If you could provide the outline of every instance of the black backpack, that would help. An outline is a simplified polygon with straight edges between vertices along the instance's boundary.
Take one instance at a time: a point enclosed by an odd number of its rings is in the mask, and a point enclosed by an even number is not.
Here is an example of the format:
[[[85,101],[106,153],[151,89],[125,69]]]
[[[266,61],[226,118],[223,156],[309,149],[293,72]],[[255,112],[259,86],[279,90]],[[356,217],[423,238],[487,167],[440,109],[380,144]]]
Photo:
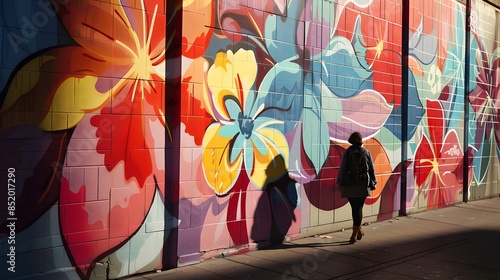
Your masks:
[[[364,153],[364,147],[359,149],[352,149],[349,151],[349,155],[347,168],[347,172],[350,176],[352,183],[356,185],[365,184],[368,180],[368,172],[369,168],[368,161]]]

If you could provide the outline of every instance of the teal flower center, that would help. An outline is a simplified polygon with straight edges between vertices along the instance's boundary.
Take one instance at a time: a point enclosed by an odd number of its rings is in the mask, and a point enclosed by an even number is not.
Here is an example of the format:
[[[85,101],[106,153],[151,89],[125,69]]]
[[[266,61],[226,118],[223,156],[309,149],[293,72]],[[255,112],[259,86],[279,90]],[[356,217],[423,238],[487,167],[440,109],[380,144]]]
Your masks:
[[[248,139],[251,137],[254,126],[254,124],[253,119],[245,115],[244,115],[240,112],[238,116],[238,119],[240,131],[243,136],[247,139]]]

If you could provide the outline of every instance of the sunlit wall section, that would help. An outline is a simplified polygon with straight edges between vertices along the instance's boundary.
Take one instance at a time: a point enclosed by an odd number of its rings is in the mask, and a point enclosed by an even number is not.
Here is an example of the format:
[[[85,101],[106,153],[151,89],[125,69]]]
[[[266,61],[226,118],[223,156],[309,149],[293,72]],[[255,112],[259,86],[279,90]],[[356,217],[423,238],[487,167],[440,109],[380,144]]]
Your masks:
[[[452,1],[428,1],[410,1],[409,37],[409,112],[408,125],[412,132],[409,138],[409,148],[408,152],[413,162],[409,170],[407,180],[408,184],[409,212],[426,210],[438,207],[442,207],[462,201],[463,183],[463,167],[464,153],[467,149],[464,145],[464,122],[464,78],[465,68],[464,64],[465,50],[465,6]]]
[[[469,140],[471,148],[471,158],[472,170],[469,194],[470,199],[484,198],[499,193],[500,124],[499,126],[500,109],[499,101],[500,97],[500,11],[492,6],[480,1],[471,1],[470,40],[470,66],[468,70],[470,74],[468,100],[470,105],[469,110]]]
[[[345,4],[323,1],[322,14],[316,11],[317,7],[313,5],[309,16],[306,20],[306,54],[310,54],[305,64],[310,69],[306,72],[305,79],[303,114],[306,118],[303,128],[305,133],[304,144],[311,142],[313,147],[324,142],[320,136],[317,140],[307,141],[312,133],[309,124],[313,124],[328,133],[331,143],[325,163],[321,165],[321,157],[311,157],[313,166],[319,169],[306,172],[314,176],[304,184],[304,192],[311,204],[308,214],[309,224],[303,224],[305,232],[327,225],[335,227],[350,226],[350,209],[345,198],[341,198],[336,180],[342,154],[349,145],[346,141],[352,132],[357,131],[363,136],[365,148],[369,149],[373,157],[378,181],[377,188],[367,200],[367,206],[364,213],[367,218],[374,220],[392,216],[399,208],[401,136],[402,127],[401,122],[402,99],[401,82],[402,56],[401,52],[402,4],[398,1],[373,1],[368,4],[355,1]],[[315,156],[308,149],[308,145],[303,145],[307,156]],[[313,25],[318,19],[322,15],[320,29]],[[319,107],[321,113],[315,114]]]
[[[401,121],[401,3],[397,1],[353,1],[347,4],[340,4],[334,1],[316,1],[295,0],[284,1],[183,1],[182,79],[181,106],[179,245],[190,244],[180,251],[182,263],[194,262],[229,248],[259,247],[288,238],[333,230],[350,224],[350,211],[345,198],[340,198],[336,181],[340,157],[347,147],[347,139],[352,132],[359,131],[374,158],[379,184],[367,201],[366,216],[373,220],[392,216],[399,208]]]

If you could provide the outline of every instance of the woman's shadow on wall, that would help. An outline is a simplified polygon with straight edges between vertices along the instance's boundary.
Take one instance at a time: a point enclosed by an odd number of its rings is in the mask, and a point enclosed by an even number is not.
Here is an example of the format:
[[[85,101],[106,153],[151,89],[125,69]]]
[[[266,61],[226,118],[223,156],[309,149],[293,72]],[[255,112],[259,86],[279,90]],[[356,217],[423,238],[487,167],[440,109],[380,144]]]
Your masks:
[[[284,159],[281,155],[277,155],[268,166],[266,170],[266,183],[256,207],[254,215],[254,221],[251,232],[251,237],[257,244],[257,248],[259,249],[283,243],[292,223],[296,220],[294,211],[299,202],[299,197],[297,192],[296,181],[289,176]]]

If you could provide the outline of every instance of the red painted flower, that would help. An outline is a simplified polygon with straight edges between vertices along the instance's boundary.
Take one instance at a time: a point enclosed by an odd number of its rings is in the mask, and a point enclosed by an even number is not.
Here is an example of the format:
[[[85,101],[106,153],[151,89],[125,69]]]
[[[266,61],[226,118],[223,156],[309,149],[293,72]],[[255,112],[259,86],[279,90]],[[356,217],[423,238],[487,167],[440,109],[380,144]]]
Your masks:
[[[67,151],[62,173],[59,205],[60,227],[69,257],[83,277],[89,277],[95,263],[119,248],[133,236],[142,225],[157,191],[161,193],[164,187],[164,149],[166,130],[164,111],[165,53],[165,1],[136,1],[134,6],[122,6],[121,1],[115,0],[110,3],[97,2],[93,0],[72,1],[58,11],[58,15],[72,37],[80,46],[61,49],[54,59],[68,64],[68,69],[62,69],[63,81],[52,89],[55,93],[49,113],[40,125],[47,129],[74,129]]]
[[[141,228],[157,192],[161,197],[164,186],[164,150],[166,130],[164,100],[166,37],[165,0],[134,1],[132,6],[122,6],[119,0],[106,1],[80,0],[61,4],[53,0],[59,18],[76,44],[45,51],[25,64],[16,74],[15,79],[29,83],[16,82],[9,87],[0,112],[0,119],[9,121],[7,127],[0,126],[1,132],[13,135],[19,139],[38,140],[21,143],[34,145],[39,152],[29,156],[25,164],[33,160],[33,175],[23,182],[19,205],[25,209],[18,211],[23,218],[19,231],[35,220],[59,198],[59,220],[62,238],[69,258],[82,278],[89,278],[95,264],[125,244]]]
[[[435,100],[427,100],[427,112],[426,116],[428,131],[428,136],[424,134],[415,154],[415,172],[416,182],[420,192],[424,193],[428,200],[428,207],[437,207],[456,202],[456,197],[462,188],[462,184],[457,177],[457,172],[462,173],[462,170],[458,170],[463,159],[463,153],[458,136],[455,130],[446,131],[443,108],[440,102]]]

